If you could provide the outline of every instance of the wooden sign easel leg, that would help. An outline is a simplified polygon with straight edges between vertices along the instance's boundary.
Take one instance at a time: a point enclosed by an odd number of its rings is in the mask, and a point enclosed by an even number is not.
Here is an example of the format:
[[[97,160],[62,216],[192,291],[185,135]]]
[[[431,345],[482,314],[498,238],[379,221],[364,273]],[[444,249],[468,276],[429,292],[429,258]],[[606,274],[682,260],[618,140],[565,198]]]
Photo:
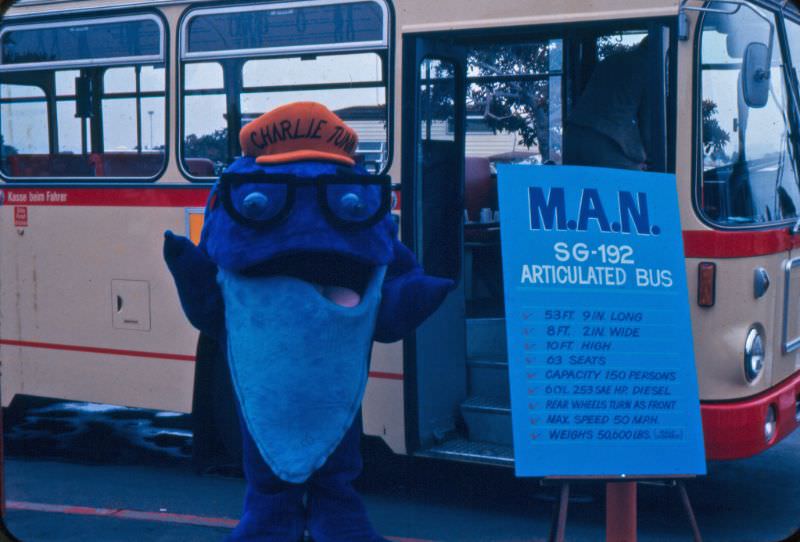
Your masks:
[[[606,542],[637,542],[637,482],[607,482],[606,487]]]
[[[569,498],[569,482],[562,482],[560,486],[558,506],[554,510],[553,520],[548,538],[548,542],[564,542],[567,515]]]
[[[702,538],[700,532],[687,491],[683,482],[679,480],[676,484],[680,492],[683,505],[688,517],[689,522],[693,533],[694,542],[702,542]]]

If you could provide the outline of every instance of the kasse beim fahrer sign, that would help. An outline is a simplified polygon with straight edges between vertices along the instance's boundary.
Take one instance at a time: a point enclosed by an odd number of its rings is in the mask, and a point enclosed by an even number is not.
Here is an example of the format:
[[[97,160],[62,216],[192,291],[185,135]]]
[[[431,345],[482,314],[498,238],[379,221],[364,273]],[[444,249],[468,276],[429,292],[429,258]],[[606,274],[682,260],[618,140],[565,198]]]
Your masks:
[[[514,445],[518,476],[652,476],[705,474],[705,462],[680,222],[674,175],[600,168],[560,166],[500,166],[499,189]]]

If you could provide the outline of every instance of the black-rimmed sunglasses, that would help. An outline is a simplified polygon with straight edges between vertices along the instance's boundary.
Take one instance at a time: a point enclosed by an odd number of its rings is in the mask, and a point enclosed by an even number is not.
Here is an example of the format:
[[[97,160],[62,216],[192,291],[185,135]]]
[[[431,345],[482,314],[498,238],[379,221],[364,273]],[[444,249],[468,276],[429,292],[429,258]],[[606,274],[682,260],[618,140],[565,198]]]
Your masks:
[[[228,214],[236,221],[255,228],[264,228],[280,223],[289,215],[294,204],[296,189],[301,186],[316,186],[319,205],[327,220],[332,224],[343,229],[356,229],[365,228],[375,224],[390,210],[391,198],[391,181],[389,175],[358,175],[342,171],[336,174],[329,174],[312,177],[304,177],[288,174],[255,173],[248,174],[225,173],[220,177],[219,196]]]

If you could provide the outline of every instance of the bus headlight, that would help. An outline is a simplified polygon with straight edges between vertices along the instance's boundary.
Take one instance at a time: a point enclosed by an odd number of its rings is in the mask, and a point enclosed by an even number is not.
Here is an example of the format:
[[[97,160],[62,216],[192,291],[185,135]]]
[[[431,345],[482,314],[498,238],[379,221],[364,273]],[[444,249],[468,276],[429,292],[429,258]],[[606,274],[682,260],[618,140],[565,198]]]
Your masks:
[[[767,443],[770,443],[776,435],[777,425],[777,417],[776,410],[774,405],[770,405],[767,411],[764,424],[764,436]]]
[[[760,375],[764,366],[764,343],[762,335],[758,328],[752,328],[748,333],[746,340],[744,351],[744,369],[745,377],[748,383],[754,382]]]

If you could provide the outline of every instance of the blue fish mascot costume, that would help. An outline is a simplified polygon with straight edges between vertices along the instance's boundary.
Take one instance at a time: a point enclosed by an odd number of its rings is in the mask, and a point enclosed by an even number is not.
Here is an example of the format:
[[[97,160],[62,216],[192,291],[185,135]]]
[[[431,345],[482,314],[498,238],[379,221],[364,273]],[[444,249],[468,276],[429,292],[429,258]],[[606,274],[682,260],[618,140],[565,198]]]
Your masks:
[[[307,531],[315,542],[384,542],[371,526],[362,501],[351,484],[361,471],[359,411],[368,375],[369,356],[373,340],[395,342],[414,329],[440,305],[453,285],[451,281],[425,275],[411,252],[398,241],[396,225],[390,214],[390,178],[370,175],[353,160],[357,139],[355,132],[324,106],[314,102],[299,102],[277,108],[248,123],[239,134],[243,155],[227,168],[210,193],[199,247],[169,231],[165,233],[164,256],[175,281],[184,311],[193,325],[225,346],[243,432],[243,461],[247,487],[243,515],[229,541],[300,542]]]

